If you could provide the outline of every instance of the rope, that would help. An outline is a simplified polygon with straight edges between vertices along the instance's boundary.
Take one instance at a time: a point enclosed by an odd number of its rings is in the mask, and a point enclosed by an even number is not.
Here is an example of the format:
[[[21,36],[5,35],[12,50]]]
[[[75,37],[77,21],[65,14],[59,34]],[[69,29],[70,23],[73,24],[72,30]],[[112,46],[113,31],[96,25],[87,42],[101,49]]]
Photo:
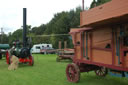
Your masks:
[[[52,34],[48,35],[42,35],[30,36],[28,37],[45,37],[58,36],[68,36],[70,34]]]

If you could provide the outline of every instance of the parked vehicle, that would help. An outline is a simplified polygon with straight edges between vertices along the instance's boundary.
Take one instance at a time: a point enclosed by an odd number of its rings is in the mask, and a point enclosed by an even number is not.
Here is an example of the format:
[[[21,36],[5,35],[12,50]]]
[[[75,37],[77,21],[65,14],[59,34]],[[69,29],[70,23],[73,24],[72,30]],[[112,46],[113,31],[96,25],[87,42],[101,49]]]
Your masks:
[[[7,50],[10,48],[9,44],[0,44],[0,59],[2,59],[2,55],[4,54],[5,55]]]
[[[11,59],[13,54],[14,55],[19,59],[19,63],[25,64],[29,64],[31,66],[35,65],[34,64],[34,59],[30,51],[31,47],[31,42],[29,42],[29,40],[27,36],[27,26],[26,22],[27,16],[27,9],[25,8],[23,8],[23,38],[22,36],[23,40],[23,43],[22,43],[18,40],[17,40],[13,42],[13,46],[6,52],[6,60],[7,64],[11,64]]]
[[[46,54],[46,50],[50,49],[48,50],[53,49],[52,46],[52,44],[36,44],[35,46],[34,44],[31,50],[31,53],[42,53]]]
[[[72,60],[74,55],[74,49],[71,49],[68,48],[64,49],[58,49],[57,51],[58,57],[56,59],[57,62],[61,61],[59,60],[63,60],[67,59]]]

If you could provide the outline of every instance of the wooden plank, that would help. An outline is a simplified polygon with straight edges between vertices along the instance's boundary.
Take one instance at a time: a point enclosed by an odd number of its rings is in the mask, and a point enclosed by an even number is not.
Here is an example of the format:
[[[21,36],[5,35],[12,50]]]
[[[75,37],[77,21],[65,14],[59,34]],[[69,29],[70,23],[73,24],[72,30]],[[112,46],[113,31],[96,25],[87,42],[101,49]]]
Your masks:
[[[92,62],[104,63],[105,64],[112,64],[112,52],[111,51],[107,51],[94,49],[93,48],[92,53],[93,58]]]

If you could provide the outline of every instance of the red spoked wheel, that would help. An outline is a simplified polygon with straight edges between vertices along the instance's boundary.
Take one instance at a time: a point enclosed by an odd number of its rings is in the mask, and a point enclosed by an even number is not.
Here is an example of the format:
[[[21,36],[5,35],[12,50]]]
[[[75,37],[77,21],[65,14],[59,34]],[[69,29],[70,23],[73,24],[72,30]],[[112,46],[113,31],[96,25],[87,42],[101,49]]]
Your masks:
[[[66,70],[66,75],[69,82],[74,82],[75,83],[79,82],[80,78],[80,72],[79,68],[76,64],[72,63],[73,64],[68,64]]]
[[[107,69],[104,67],[99,68],[101,69],[95,70],[96,75],[101,76],[103,77],[107,75]]]
[[[10,55],[9,51],[8,50],[6,53],[6,60],[7,64],[10,64],[11,62],[10,58],[11,60]]]
[[[34,65],[34,59],[32,55],[30,55],[29,58],[29,65],[32,66]]]

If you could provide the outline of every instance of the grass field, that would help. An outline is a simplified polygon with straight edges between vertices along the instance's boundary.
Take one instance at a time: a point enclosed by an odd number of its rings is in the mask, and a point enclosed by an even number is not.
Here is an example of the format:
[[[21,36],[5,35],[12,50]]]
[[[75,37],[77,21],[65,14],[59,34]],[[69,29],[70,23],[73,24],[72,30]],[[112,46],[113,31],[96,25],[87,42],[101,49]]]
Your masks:
[[[104,77],[100,77],[96,76],[94,72],[84,73],[81,74],[81,78],[79,83],[71,83],[67,81],[65,73],[65,69],[67,64],[71,62],[64,61],[62,62],[56,62],[56,55],[47,55],[35,54],[34,57],[35,62],[34,66],[22,65],[20,65],[18,69],[13,71],[10,71],[6,68],[8,68],[8,66],[5,61],[5,59],[1,60],[0,61],[0,85],[128,85],[128,78],[123,78],[113,77],[109,76],[109,75],[103,78]]]

